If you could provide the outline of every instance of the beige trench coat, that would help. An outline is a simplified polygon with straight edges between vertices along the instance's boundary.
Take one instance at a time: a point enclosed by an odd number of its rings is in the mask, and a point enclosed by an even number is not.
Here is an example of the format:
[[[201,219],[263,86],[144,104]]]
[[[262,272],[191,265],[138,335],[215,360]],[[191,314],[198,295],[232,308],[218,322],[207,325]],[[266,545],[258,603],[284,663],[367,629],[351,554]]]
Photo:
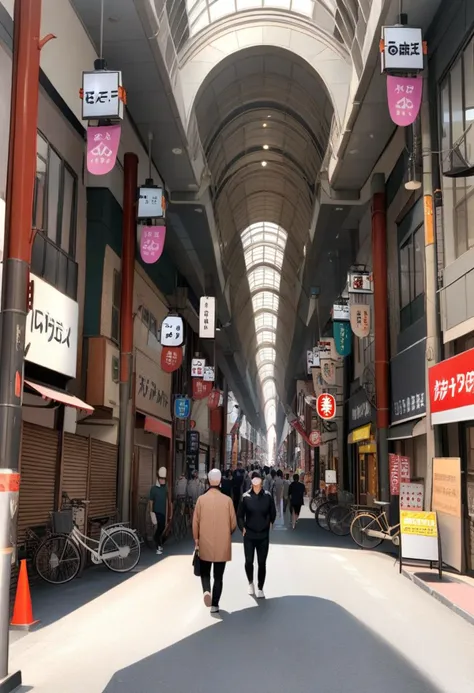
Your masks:
[[[213,562],[227,562],[231,560],[231,536],[237,525],[235,512],[232,500],[218,489],[210,488],[206,493],[198,498],[193,515],[193,536],[199,547],[199,555],[202,560]]]

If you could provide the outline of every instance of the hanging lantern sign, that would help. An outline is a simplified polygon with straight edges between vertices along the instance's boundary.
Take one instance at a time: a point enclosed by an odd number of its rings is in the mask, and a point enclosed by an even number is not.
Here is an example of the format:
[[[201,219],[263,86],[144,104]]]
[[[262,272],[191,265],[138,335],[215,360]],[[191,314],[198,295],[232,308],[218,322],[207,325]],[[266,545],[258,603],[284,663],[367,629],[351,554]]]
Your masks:
[[[106,126],[87,127],[87,171],[93,175],[107,175],[114,167],[120,142],[121,129],[121,125],[110,125]]]
[[[197,358],[193,358],[191,365],[191,378],[203,378],[205,369],[206,363],[205,359]]]
[[[335,347],[338,354],[343,357],[348,356],[351,352],[352,333],[351,332],[350,324],[347,322],[333,321],[333,328]]]
[[[359,338],[364,338],[370,335],[370,305],[364,304],[353,304],[350,308],[350,323],[353,333]]]
[[[341,300],[333,305],[333,309],[332,314],[333,321],[345,321],[349,322],[350,318],[349,311],[349,306],[347,302]]]
[[[201,400],[205,398],[209,395],[212,390],[212,383],[203,381],[201,378],[193,378],[192,383],[192,395],[195,400]]]
[[[162,370],[168,373],[171,373],[177,370],[181,367],[183,360],[183,347],[163,347],[161,353],[161,357],[160,361]]]
[[[98,70],[89,72],[83,72],[82,79],[82,88],[80,91],[80,96],[82,100],[82,120],[101,120],[105,119],[116,120],[122,120],[124,111],[124,103],[126,103],[126,93],[122,86],[122,75],[120,71]]]
[[[422,98],[423,82],[423,78],[420,76],[407,78],[389,75],[387,77],[387,96],[390,116],[393,122],[399,126],[406,127],[412,125],[416,119],[420,110]]]
[[[149,186],[144,186],[139,188],[138,195],[138,205],[137,216],[139,220],[156,219],[164,219],[166,211],[166,200],[163,189],[163,188],[151,185]]]
[[[213,339],[215,338],[215,316],[216,310],[214,297],[203,296],[200,300],[199,329],[199,337]]]
[[[208,397],[208,408],[212,410],[217,409],[219,405],[220,395],[221,394],[219,390],[214,389],[210,393]]]
[[[140,245],[140,255],[142,260],[147,264],[152,264],[157,262],[161,256],[164,248],[166,233],[166,226],[144,226],[141,228]]]
[[[177,397],[175,400],[174,412],[177,419],[185,419],[189,418],[191,410],[191,400],[187,397]]]
[[[215,368],[212,366],[206,366],[204,367],[203,380],[206,382],[214,382],[215,378]]]
[[[382,72],[406,72],[410,73],[424,70],[424,60],[423,58],[425,50],[421,28],[415,28],[402,25],[395,26],[386,26],[382,27],[382,31],[380,47],[381,57],[381,66]]]
[[[183,321],[181,317],[176,315],[168,315],[163,321],[161,325],[161,338],[160,342],[162,346],[177,347],[183,346],[184,334]]]
[[[335,397],[331,394],[327,393],[323,393],[318,397],[316,405],[317,414],[324,420],[330,420],[334,418],[336,414],[336,402]]]
[[[348,290],[349,294],[357,293],[372,294],[373,292],[373,284],[371,274],[367,271],[352,270],[348,274]]]
[[[334,386],[336,383],[336,366],[333,360],[328,358],[324,358],[326,359],[321,359],[321,372],[322,378],[325,383],[330,386]]]

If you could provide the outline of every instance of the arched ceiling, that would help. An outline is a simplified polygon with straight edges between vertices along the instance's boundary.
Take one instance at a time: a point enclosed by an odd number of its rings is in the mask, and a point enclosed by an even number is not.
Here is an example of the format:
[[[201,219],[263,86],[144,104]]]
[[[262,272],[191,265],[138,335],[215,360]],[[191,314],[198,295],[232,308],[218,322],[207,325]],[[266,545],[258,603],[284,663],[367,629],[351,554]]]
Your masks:
[[[237,328],[250,375],[258,384],[268,429],[275,424],[278,397],[284,397],[285,373],[293,336],[300,288],[298,274],[304,262],[320,169],[327,146],[333,109],[323,82],[310,65],[288,50],[265,46],[242,50],[223,60],[212,71],[199,90],[195,104],[196,119],[211,176],[214,208],[232,303],[233,321]]]

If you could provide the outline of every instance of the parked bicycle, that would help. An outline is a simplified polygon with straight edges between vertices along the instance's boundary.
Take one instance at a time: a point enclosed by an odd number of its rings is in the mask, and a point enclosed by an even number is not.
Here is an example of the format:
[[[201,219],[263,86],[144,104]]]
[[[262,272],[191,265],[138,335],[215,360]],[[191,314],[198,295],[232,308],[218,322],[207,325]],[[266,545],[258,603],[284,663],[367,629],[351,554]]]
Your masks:
[[[172,533],[175,540],[178,541],[184,540],[188,538],[192,522],[192,515],[193,509],[191,501],[188,497],[178,496],[176,499],[172,521]]]
[[[346,491],[339,491],[338,493],[330,497],[318,507],[316,515],[316,520],[319,526],[326,531],[330,531],[331,528],[329,523],[329,519],[332,513],[336,512],[337,507],[349,508],[351,503],[354,501],[354,495]]]
[[[111,571],[122,573],[132,571],[140,560],[140,542],[136,532],[124,523],[109,524],[109,517],[95,521],[101,526],[99,540],[92,539],[78,529],[74,519],[74,514],[87,507],[88,501],[76,499],[67,499],[69,507],[59,511],[52,513],[53,534],[42,541],[36,551],[34,559],[36,571],[43,580],[52,584],[64,584],[74,579],[80,573],[87,552],[89,553],[94,564],[104,563]]]
[[[328,513],[327,520],[328,525],[331,532],[338,536],[346,536],[350,534],[350,529],[353,521],[356,516],[361,513],[365,513],[376,514],[376,511],[372,508],[368,506],[349,504],[337,504],[330,509]]]
[[[153,537],[154,535],[154,528],[151,519],[149,509],[149,499],[145,496],[141,496],[138,503],[137,527],[139,538],[145,543],[148,548],[153,549],[155,548]]]
[[[386,511],[390,503],[377,500],[373,502],[379,507],[372,512],[368,511],[361,512],[356,515],[351,524],[350,531],[352,537],[356,544],[365,549],[372,549],[377,547],[385,540],[391,541],[395,546],[399,546],[400,540],[400,525],[398,524],[391,526]]]
[[[314,514],[316,514],[318,508],[322,504],[327,501],[325,492],[320,489],[315,492],[314,497],[310,500],[309,507],[310,511]]]

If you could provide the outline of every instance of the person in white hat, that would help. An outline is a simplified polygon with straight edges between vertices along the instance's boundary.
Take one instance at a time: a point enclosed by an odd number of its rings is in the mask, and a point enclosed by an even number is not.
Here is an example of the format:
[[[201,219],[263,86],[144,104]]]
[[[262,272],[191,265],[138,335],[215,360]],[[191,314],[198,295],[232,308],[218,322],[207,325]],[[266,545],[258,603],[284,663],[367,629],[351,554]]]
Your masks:
[[[167,472],[166,467],[159,467],[157,475],[157,480],[155,485],[151,487],[149,497],[149,510],[151,519],[155,529],[154,536],[154,540],[156,547],[156,554],[159,555],[163,554],[164,533],[166,526],[166,519],[168,516],[168,487],[166,482]]]
[[[199,554],[202,587],[204,596],[204,602],[207,607],[211,607],[211,613],[218,613],[220,599],[223,587],[223,579],[226,563],[231,561],[231,536],[237,525],[235,510],[231,498],[221,492],[220,487],[222,475],[219,469],[212,469],[208,475],[210,487],[207,492],[198,498],[193,516],[193,533],[196,549]],[[211,595],[211,570],[212,566],[214,582]]]

